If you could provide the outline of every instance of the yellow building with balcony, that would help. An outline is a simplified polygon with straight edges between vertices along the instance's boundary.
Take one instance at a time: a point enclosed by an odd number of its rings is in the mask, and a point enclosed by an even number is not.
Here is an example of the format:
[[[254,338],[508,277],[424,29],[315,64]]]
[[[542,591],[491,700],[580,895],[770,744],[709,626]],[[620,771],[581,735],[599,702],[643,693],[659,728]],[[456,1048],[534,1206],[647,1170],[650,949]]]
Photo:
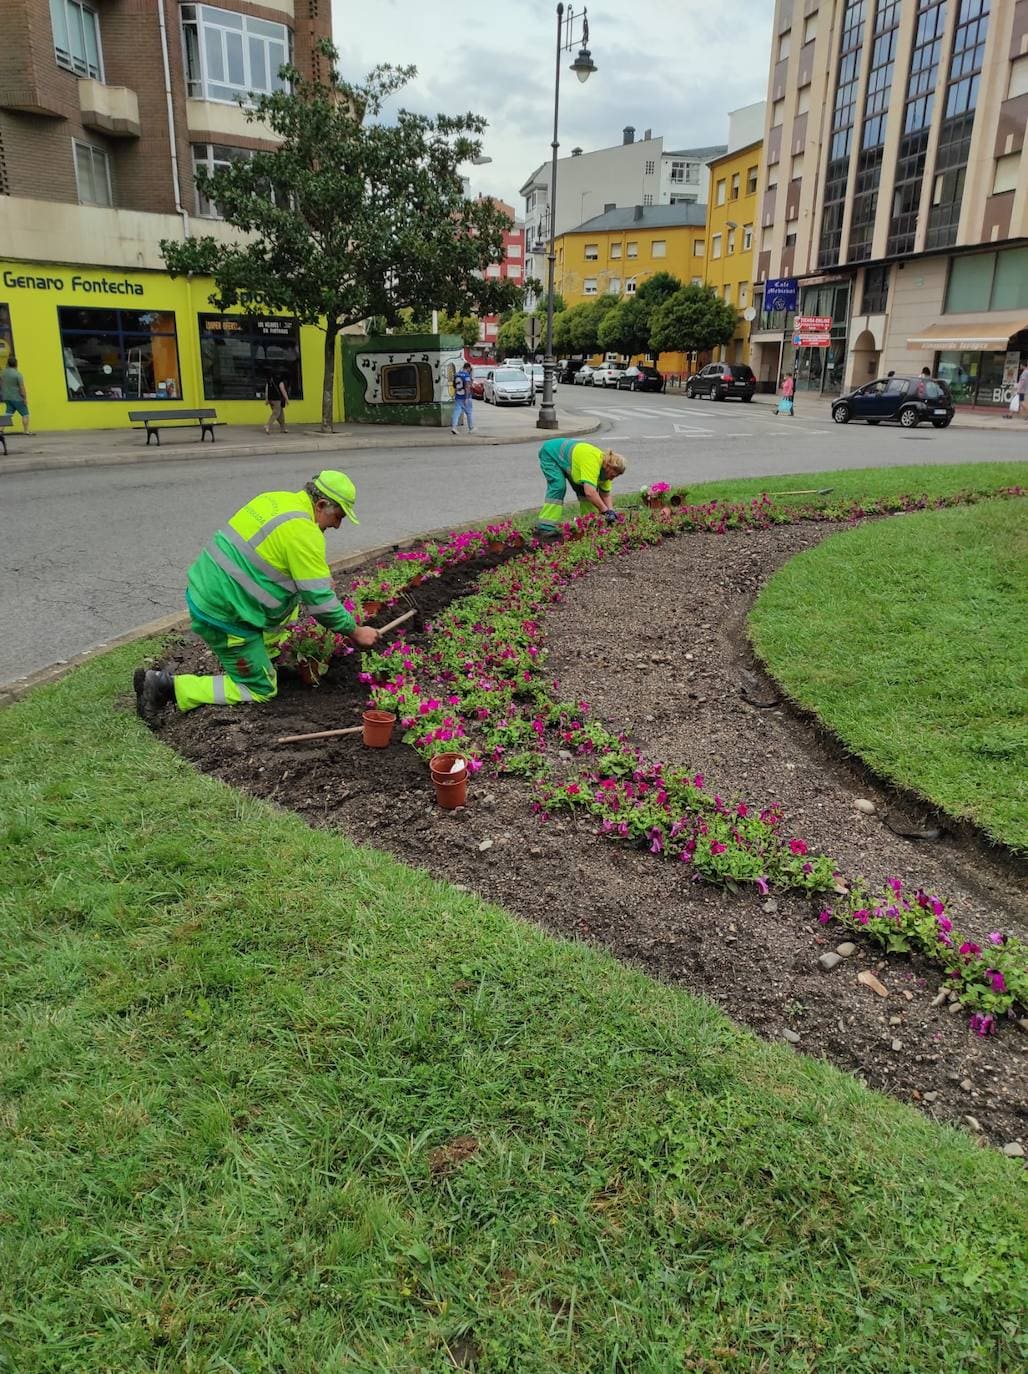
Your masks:
[[[604,213],[557,237],[555,285],[569,307],[609,294],[619,298],[630,297],[648,278],[660,272],[669,272],[687,285],[704,281],[706,206],[690,203],[609,208]]]
[[[744,313],[751,306],[754,271],[754,239],[758,208],[758,189],[763,141],[757,140],[744,147],[733,150],[709,163],[710,178],[709,203],[706,208],[705,282],[738,311],[737,330],[731,342],[717,351],[715,360],[743,364],[750,363],[750,325]]]

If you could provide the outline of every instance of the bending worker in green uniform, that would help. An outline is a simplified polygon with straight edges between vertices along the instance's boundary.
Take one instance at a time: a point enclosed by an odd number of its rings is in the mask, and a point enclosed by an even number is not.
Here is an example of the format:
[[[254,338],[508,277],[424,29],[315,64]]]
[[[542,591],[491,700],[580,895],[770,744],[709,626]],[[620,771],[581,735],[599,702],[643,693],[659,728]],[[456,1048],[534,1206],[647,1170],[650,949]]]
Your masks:
[[[547,481],[545,501],[539,513],[535,534],[544,539],[555,537],[563,514],[563,502],[567,484],[571,486],[579,500],[579,513],[586,513],[594,509],[604,515],[608,523],[614,523],[616,517],[611,489],[612,480],[625,472],[625,459],[613,450],[603,450],[591,444],[572,439],[553,439],[545,442],[539,452],[540,467]]]
[[[194,632],[208,644],[225,668],[225,675],[201,676],[138,668],[133,676],[139,714],[151,723],[161,708],[173,699],[181,712],[201,705],[267,701],[277,693],[277,677],[272,658],[283,635],[281,626],[304,613],[314,617],[331,630],[347,635],[361,648],[371,648],[379,638],[376,629],[358,625],[337,597],[326,560],[324,530],[340,527],[344,516],[356,525],[354,483],[341,472],[325,470],[296,492],[269,492],[256,496],[230,519],[188,569],[186,599]]]

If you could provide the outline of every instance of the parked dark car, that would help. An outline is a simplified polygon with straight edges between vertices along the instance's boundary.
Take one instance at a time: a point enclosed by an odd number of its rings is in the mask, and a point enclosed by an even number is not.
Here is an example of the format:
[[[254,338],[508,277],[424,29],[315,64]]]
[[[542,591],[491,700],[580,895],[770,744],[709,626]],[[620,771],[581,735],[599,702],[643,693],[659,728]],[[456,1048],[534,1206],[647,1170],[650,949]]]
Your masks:
[[[954,417],[954,404],[947,383],[935,378],[894,375],[871,382],[835,400],[832,405],[832,419],[842,425],[852,420],[863,420],[871,426],[885,421],[896,421],[904,427],[915,427],[924,420],[939,429],[948,427]]]
[[[575,374],[585,365],[583,360],[570,360],[561,368],[558,364],[557,380],[561,383],[574,384]]]
[[[634,365],[627,368],[622,376],[618,379],[617,388],[645,392],[649,391],[658,392],[664,391],[666,386],[666,379],[653,367],[646,365]]]
[[[751,402],[756,389],[756,378],[750,366],[721,363],[713,363],[687,379],[685,390],[689,399],[705,395],[716,400],[723,401],[732,396],[747,402]]]

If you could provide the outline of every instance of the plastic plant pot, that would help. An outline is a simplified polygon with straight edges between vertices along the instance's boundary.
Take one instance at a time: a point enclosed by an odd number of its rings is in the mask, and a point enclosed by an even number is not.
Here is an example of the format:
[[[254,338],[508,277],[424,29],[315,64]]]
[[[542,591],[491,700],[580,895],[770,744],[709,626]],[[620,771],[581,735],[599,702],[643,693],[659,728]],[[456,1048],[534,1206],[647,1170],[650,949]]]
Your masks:
[[[386,748],[390,743],[396,719],[395,714],[375,709],[368,709],[363,712],[363,742],[366,747],[373,748]]]
[[[431,774],[435,791],[436,800],[441,809],[455,809],[466,804],[468,780],[466,769],[462,774],[453,777],[449,777],[436,773]]]
[[[455,753],[443,753],[432,756],[429,763],[431,775],[434,781],[441,779],[452,781],[467,777],[467,764],[463,755]],[[452,770],[458,762],[461,766],[456,773]]]
[[[361,607],[362,613],[364,617],[372,617],[378,614],[382,609],[382,602],[378,600],[363,601]]]

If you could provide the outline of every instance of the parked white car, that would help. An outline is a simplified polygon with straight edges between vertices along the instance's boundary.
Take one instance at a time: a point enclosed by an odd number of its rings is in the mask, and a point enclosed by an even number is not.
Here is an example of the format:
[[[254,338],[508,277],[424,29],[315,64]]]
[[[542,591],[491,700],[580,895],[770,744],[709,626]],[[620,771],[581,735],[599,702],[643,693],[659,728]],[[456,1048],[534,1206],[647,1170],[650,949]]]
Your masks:
[[[619,381],[625,372],[625,368],[617,365],[606,364],[592,370],[592,382],[593,386],[612,387],[617,387]]]
[[[526,373],[532,382],[536,392],[542,392],[544,383],[544,368],[542,364],[526,364],[525,369]]]
[[[586,386],[593,384],[593,378],[597,369],[590,365],[585,363],[574,375],[573,384]]]
[[[495,404],[515,404],[532,405],[534,401],[534,389],[531,379],[520,368],[504,367],[490,371],[484,383],[483,400]]]

